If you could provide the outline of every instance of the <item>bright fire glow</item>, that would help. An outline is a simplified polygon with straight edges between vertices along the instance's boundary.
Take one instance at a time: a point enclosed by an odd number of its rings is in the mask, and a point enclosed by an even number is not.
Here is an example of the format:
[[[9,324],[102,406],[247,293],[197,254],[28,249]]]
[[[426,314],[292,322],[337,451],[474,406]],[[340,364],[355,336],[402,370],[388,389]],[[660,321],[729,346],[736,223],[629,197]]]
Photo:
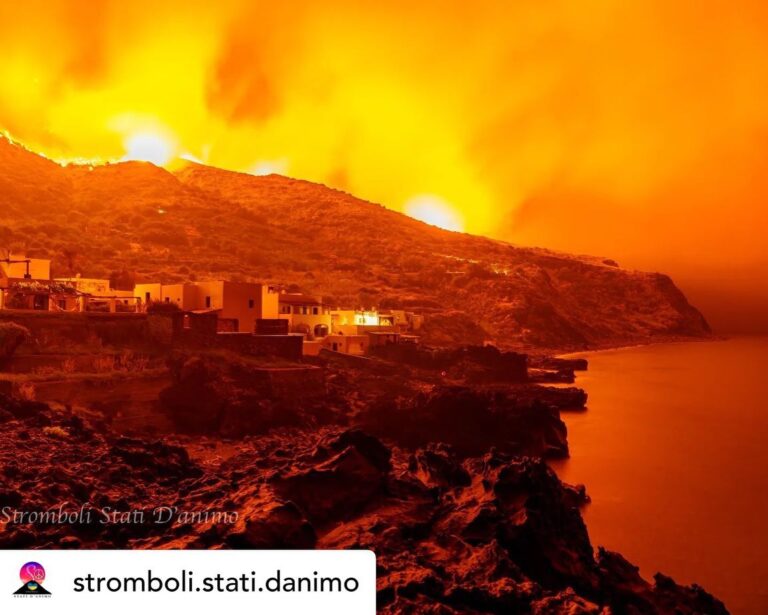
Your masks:
[[[365,312],[356,314],[356,324],[360,325],[373,326],[377,326],[380,324],[379,317],[377,312]]]
[[[455,208],[439,197],[432,195],[421,195],[412,198],[405,203],[404,211],[407,215],[427,223],[447,230],[456,231],[463,231],[463,224],[461,218]]]
[[[250,170],[251,174],[261,176],[273,174],[287,175],[289,166],[288,160],[284,159],[278,160],[270,160],[260,161],[253,166]]]
[[[174,149],[171,143],[166,139],[156,134],[144,133],[131,135],[125,142],[126,153],[123,159],[128,160],[143,161],[150,162],[159,166],[163,166],[169,163],[174,154]]]

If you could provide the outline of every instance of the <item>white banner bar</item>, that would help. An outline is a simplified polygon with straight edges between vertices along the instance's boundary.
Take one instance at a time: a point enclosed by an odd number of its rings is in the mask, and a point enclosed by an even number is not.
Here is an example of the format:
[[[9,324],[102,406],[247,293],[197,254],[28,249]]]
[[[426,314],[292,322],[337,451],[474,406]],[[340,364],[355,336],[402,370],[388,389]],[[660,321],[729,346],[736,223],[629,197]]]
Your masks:
[[[269,615],[273,614],[302,613],[337,615],[374,615],[376,611],[376,559],[372,551],[336,551],[154,550],[117,551],[113,550],[0,550],[0,613],[76,613],[80,615],[128,615],[176,612],[170,609],[185,609],[187,613],[224,612],[217,609],[230,609],[234,613]]]

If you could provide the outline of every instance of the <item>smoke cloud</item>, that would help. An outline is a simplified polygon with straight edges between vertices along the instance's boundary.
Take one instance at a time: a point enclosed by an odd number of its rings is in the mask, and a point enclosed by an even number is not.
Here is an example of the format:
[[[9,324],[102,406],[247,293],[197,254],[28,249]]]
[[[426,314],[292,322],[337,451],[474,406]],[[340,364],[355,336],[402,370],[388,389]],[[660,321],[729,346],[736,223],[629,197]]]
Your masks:
[[[722,329],[738,323],[768,328],[768,292],[764,287],[768,256],[760,229],[768,227],[768,6],[763,1],[703,1],[695,3],[545,0],[541,2],[372,2],[344,0],[268,3],[225,0],[218,2],[30,1],[0,4],[0,127],[31,148],[59,161],[121,159],[135,136],[157,135],[179,154],[224,168],[257,173],[273,171],[326,183],[396,209],[426,196],[452,210],[441,212],[466,230],[520,243],[615,257],[625,265],[669,271]]]

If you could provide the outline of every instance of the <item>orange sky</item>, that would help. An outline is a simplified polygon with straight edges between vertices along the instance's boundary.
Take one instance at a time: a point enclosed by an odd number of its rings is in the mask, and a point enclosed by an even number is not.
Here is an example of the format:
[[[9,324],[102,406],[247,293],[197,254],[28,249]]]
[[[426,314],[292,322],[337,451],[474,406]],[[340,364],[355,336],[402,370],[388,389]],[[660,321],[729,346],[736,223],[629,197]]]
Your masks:
[[[633,3],[603,0],[519,2],[381,2],[349,1],[262,3],[241,1],[26,2],[0,4],[0,127],[33,149],[60,160],[184,155],[224,168],[261,173],[273,171],[327,183],[392,207],[428,217],[444,225],[527,244],[612,256],[624,265],[669,271],[720,328],[768,326],[768,257],[764,237],[768,219],[768,4],[756,1],[678,3],[656,0]]]

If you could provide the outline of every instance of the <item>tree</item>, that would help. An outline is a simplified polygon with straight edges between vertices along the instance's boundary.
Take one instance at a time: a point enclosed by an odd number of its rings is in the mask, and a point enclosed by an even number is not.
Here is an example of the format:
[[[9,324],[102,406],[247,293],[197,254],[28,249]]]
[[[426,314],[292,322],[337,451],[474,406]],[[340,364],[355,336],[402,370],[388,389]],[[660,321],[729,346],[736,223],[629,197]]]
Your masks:
[[[61,254],[64,260],[65,266],[66,266],[70,277],[74,277],[78,273],[77,270],[80,258],[80,252],[75,248],[65,248],[61,250]]]
[[[136,276],[135,272],[129,271],[124,269],[119,271],[113,271],[110,275],[110,283],[112,289],[119,290],[134,291]]]

